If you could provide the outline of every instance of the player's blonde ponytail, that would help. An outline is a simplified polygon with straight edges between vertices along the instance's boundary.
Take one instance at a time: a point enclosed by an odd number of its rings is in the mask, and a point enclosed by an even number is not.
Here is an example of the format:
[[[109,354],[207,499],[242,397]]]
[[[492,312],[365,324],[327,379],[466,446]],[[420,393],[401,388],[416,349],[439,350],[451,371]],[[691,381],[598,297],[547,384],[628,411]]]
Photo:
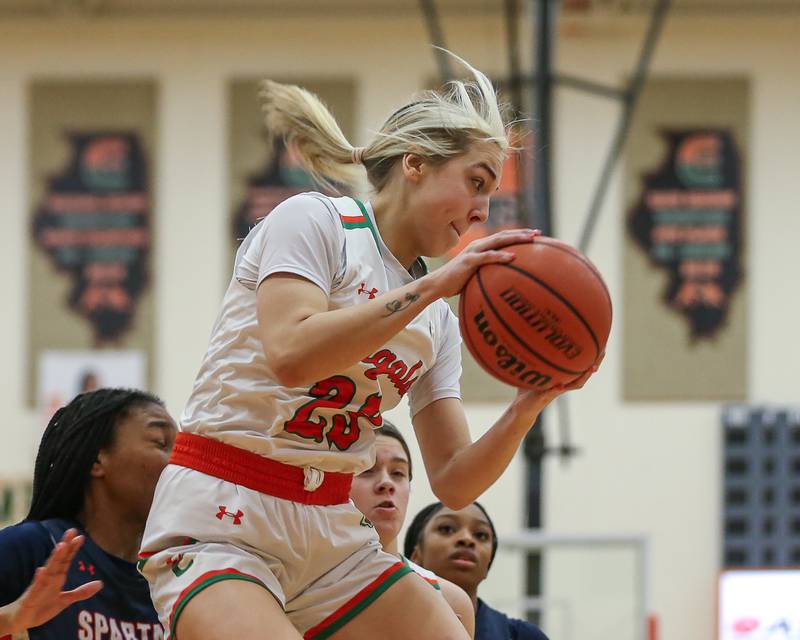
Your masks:
[[[357,176],[353,167],[354,148],[347,140],[333,116],[317,96],[300,87],[265,80],[260,83],[259,95],[267,129],[272,136],[281,136],[294,145],[305,167],[320,184],[333,189],[336,182],[352,186]]]
[[[504,158],[509,146],[505,124],[495,91],[487,77],[458,56],[447,52],[469,71],[471,79],[449,81],[441,91],[424,91],[389,117],[367,146],[355,147],[347,140],[332,115],[317,97],[302,88],[266,80],[261,83],[260,97],[268,131],[275,136],[282,136],[295,146],[306,168],[321,184],[330,187],[340,183],[354,187],[357,183],[356,165],[363,164],[372,187],[378,192],[386,185],[395,162],[407,153],[415,153],[432,162],[441,163],[467,152],[475,143],[488,143]]]

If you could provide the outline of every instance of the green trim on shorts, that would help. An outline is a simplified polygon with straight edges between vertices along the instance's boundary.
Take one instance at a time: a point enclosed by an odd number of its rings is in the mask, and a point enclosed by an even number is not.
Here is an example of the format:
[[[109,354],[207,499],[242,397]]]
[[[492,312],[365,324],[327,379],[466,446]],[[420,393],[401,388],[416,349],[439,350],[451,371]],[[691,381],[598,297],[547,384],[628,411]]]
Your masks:
[[[234,570],[224,570],[221,572],[210,572],[216,574],[204,579],[202,575],[199,580],[193,583],[183,592],[179,595],[172,613],[170,617],[170,626],[169,633],[171,640],[176,637],[175,632],[180,615],[187,604],[204,589],[218,582],[225,580],[240,580],[253,583],[262,587],[272,595],[272,593],[263,582],[254,577],[239,573]]]
[[[399,562],[390,569],[395,569],[385,579],[370,590],[371,585],[364,590],[368,592],[359,602],[358,598],[360,594],[331,615],[332,620],[329,624],[312,635],[308,633],[321,625],[316,626],[304,634],[304,640],[325,640],[330,637],[367,608],[372,603],[400,578],[410,573],[414,573],[413,569]],[[344,613],[339,616],[339,611],[348,607],[355,599],[357,603]]]

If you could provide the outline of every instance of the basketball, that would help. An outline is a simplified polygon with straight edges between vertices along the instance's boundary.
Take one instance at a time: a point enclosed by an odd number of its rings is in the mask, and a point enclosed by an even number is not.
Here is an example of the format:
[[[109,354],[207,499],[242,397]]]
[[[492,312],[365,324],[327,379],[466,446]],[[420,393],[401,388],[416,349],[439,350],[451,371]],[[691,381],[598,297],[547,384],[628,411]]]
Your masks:
[[[516,257],[511,263],[485,265],[477,270],[464,287],[460,299],[459,320],[462,336],[471,354],[486,371],[499,380],[516,387],[543,390],[575,380],[591,367],[605,347],[611,327],[612,305],[608,291],[598,270],[582,253],[569,245],[549,237],[537,237],[533,242],[505,247],[501,251],[513,252]]]

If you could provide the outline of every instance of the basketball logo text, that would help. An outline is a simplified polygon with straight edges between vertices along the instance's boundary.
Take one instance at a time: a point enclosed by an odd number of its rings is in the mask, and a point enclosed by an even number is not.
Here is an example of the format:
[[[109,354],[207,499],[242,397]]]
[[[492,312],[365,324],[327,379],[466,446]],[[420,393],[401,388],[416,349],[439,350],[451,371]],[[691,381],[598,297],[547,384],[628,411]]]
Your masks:
[[[557,315],[550,310],[537,308],[521,294],[513,288],[509,288],[502,292],[500,297],[506,302],[509,307],[537,333],[544,334],[545,340],[557,351],[561,351],[569,360],[577,357],[583,352],[583,348],[563,332],[560,326],[560,321]]]
[[[513,354],[499,339],[496,333],[491,330],[488,319],[484,317],[484,312],[480,311],[473,320],[485,343],[491,347],[495,348],[494,355],[496,364],[503,369],[511,371],[520,382],[532,387],[544,387],[551,382],[551,376],[542,373],[533,369],[525,362]]]

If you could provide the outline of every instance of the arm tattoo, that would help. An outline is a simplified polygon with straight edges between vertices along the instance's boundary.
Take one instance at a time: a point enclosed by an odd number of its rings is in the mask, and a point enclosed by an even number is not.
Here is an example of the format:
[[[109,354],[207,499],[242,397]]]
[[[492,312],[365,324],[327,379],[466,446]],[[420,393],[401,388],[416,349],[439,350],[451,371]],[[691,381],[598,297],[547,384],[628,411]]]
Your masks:
[[[395,300],[388,303],[384,306],[389,312],[383,316],[387,317],[408,307],[420,297],[418,294],[406,293],[404,299],[405,300]]]

